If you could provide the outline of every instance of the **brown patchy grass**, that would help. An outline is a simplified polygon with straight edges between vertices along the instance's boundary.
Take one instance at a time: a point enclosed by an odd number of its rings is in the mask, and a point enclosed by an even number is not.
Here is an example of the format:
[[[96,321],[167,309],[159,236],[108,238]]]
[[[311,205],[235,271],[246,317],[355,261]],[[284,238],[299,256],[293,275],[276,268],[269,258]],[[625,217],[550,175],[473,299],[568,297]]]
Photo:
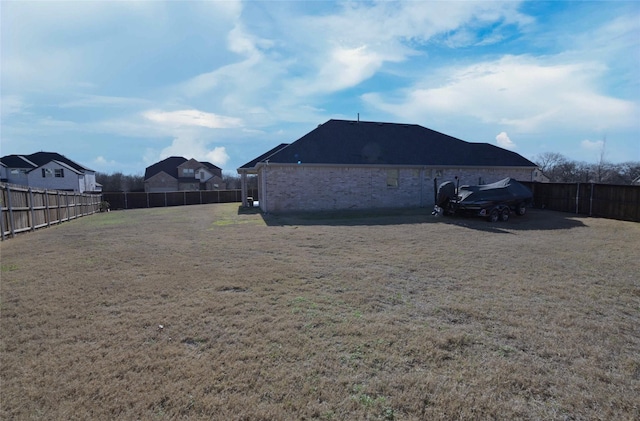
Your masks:
[[[239,211],[234,204],[123,211],[99,214],[11,239],[1,244],[0,419],[193,419],[260,420],[308,419],[331,420],[547,419],[551,420],[638,419],[640,382],[640,224],[532,210],[527,216],[492,225],[480,219],[436,218],[418,211],[271,216]]]

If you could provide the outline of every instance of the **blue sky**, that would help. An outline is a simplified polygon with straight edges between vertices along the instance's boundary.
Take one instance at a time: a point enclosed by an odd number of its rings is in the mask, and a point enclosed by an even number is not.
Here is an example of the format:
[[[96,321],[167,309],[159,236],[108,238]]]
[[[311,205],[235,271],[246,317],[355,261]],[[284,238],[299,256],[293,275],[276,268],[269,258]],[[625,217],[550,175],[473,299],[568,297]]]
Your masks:
[[[640,1],[489,2],[485,1],[374,1],[358,2],[292,1],[114,2],[0,1],[1,30],[1,98],[0,154],[28,154],[42,150],[61,153],[91,169],[108,173],[143,174],[146,167],[171,155],[210,161],[229,173],[279,143],[290,143],[330,118],[376,121],[418,124],[472,142],[488,142],[517,152],[530,159],[544,152],[556,152],[578,161],[597,162],[602,154],[610,162],[640,161]]]

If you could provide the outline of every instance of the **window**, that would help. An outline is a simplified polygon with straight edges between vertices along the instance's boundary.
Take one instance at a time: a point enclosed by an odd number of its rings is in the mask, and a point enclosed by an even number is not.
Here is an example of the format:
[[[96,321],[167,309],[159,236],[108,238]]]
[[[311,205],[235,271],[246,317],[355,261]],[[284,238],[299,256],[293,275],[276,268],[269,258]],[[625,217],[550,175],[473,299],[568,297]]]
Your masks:
[[[41,169],[42,173],[42,177],[44,178],[53,176],[53,172],[51,169],[45,168],[43,168]]]
[[[398,187],[399,172],[398,168],[393,170],[387,170],[387,187]]]
[[[190,168],[184,168],[183,171],[183,176],[187,177],[190,176],[194,176],[194,169]]]
[[[62,169],[55,169],[54,171],[56,179],[57,178],[63,178],[64,176],[64,170]]]

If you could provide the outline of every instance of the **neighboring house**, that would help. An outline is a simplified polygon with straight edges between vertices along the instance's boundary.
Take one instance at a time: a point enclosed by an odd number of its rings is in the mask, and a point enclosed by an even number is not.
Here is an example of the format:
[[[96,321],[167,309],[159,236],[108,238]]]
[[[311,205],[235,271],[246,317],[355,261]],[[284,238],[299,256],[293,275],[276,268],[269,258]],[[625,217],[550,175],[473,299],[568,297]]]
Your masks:
[[[215,190],[226,189],[222,179],[222,170],[218,167],[208,162],[201,162],[194,159],[187,160],[186,158],[173,156],[161,161],[146,168],[144,180],[145,192],[160,192],[183,191],[206,190]]]
[[[435,185],[458,177],[460,184],[486,184],[508,177],[523,181],[534,181],[534,173],[539,172],[537,165],[518,154],[487,143],[470,143],[417,125],[339,120],[329,120],[289,145],[282,144],[237,169],[242,178],[243,204],[247,205],[246,192],[246,176],[257,174],[259,207],[265,212],[274,212],[411,207],[433,206]]]
[[[30,155],[8,155],[0,158],[2,164],[1,177],[3,182],[36,188],[82,192],[101,192],[101,186],[96,182],[95,171],[87,168],[71,160],[60,154],[52,152],[38,152]]]

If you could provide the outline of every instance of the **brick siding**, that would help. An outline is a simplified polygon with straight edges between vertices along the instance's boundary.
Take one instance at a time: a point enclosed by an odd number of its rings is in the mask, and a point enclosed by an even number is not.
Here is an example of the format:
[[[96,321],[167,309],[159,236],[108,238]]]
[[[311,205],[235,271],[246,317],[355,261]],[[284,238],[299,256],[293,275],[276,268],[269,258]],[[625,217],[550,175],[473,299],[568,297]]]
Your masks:
[[[306,165],[293,166],[271,165],[260,167],[259,173],[260,205],[263,211],[276,213],[294,211],[394,208],[429,207],[434,206],[434,178],[440,183],[446,181],[454,181],[455,176],[459,177],[461,185],[487,184],[509,177],[524,181],[531,181],[532,168],[503,168],[487,169],[473,168],[469,169],[431,168],[318,166]],[[388,181],[394,178],[390,171],[397,171],[397,187],[388,185]]]

